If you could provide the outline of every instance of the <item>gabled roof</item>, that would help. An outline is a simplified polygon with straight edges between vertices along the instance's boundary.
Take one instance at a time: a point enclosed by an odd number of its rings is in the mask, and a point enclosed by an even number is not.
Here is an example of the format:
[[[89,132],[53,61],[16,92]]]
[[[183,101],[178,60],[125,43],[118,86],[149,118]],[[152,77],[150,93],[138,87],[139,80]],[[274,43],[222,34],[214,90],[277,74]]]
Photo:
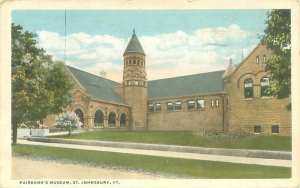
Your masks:
[[[66,66],[67,68],[71,73],[84,88],[87,93],[91,95],[92,99],[110,103],[120,104],[122,105],[126,105],[126,104],[120,97],[115,94],[112,88],[121,84],[114,81],[103,78],[75,68],[68,66]]]
[[[209,94],[220,93],[224,92],[224,88],[222,76],[224,73],[224,71],[215,71],[217,72],[212,72],[192,75],[177,77],[158,80],[148,81],[148,99],[171,98],[169,97],[187,96]]]
[[[145,55],[145,53],[135,33],[135,32],[134,30],[130,41],[129,42],[125,51],[124,54],[131,52],[137,52],[141,53]]]

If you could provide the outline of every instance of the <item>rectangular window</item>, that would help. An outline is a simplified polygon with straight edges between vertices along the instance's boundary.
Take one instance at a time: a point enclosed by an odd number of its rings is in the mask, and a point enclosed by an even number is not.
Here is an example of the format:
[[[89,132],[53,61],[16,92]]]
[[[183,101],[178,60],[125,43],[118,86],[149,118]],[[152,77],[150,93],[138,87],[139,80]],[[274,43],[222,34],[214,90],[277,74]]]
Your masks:
[[[154,112],[154,105],[153,104],[149,104],[148,109],[149,112]]]
[[[173,111],[174,109],[174,107],[173,102],[167,102],[167,110],[169,111]]]
[[[217,99],[216,98],[215,103],[216,107],[219,107],[219,100]]]
[[[211,100],[211,107],[214,107],[214,100]]]
[[[259,56],[256,56],[256,64],[259,64]]]
[[[271,128],[271,133],[279,133],[279,126],[277,125],[272,125]]]
[[[254,133],[259,134],[261,133],[261,126],[259,125],[255,125],[254,128]]]
[[[175,110],[181,110],[181,101],[177,101],[176,103],[175,101]]]
[[[156,105],[155,103],[155,111],[159,111],[157,112],[161,111],[161,104],[157,103]]]
[[[202,99],[198,99],[197,102],[197,109],[204,109],[204,100]]]
[[[134,85],[138,85],[139,82],[136,80],[134,81]]]
[[[188,108],[189,110],[194,109],[195,109],[195,101],[193,100],[189,100],[188,103]]]

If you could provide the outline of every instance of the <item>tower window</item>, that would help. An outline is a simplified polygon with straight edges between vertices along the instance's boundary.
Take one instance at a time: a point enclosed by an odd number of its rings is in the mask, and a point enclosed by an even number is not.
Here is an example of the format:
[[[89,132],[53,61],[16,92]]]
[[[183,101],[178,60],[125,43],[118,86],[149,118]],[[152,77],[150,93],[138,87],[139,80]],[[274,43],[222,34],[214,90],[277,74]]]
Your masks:
[[[259,56],[256,56],[256,64],[259,64]]]
[[[136,80],[134,81],[134,85],[138,85],[139,82]]]
[[[211,107],[214,107],[214,100],[211,100]]]
[[[218,107],[219,107],[219,100],[217,98],[215,101],[215,106]]]

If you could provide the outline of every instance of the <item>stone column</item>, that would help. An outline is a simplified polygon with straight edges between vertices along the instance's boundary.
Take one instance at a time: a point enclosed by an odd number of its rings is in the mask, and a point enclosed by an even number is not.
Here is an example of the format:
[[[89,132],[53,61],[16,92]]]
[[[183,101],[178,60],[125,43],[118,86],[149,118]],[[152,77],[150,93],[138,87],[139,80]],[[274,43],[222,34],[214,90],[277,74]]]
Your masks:
[[[104,117],[104,121],[103,128],[108,128],[108,117]]]
[[[84,119],[84,127],[89,130],[90,129],[94,128],[94,117],[92,116],[85,116]]]
[[[116,117],[116,127],[119,128],[120,128],[120,118],[119,117],[120,116]]]

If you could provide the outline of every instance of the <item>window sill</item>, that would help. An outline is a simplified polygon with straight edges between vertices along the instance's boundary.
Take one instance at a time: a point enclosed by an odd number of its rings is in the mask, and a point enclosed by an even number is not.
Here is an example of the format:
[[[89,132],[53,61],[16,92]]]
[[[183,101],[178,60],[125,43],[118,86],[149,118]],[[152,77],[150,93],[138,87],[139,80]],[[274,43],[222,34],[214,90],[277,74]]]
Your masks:
[[[260,135],[262,133],[253,133],[256,135]]]
[[[253,98],[244,98],[245,101],[249,101],[253,100]]]

